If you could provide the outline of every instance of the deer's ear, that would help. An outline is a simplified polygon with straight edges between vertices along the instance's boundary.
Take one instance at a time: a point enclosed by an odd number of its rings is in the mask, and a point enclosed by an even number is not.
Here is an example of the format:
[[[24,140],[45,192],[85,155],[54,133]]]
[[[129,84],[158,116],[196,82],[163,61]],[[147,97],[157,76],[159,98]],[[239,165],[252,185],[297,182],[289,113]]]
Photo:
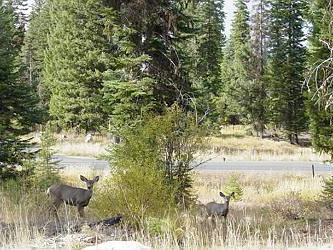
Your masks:
[[[221,192],[219,193],[221,197],[225,197],[225,195]]]
[[[80,179],[85,182],[89,181],[87,179],[87,178],[81,175],[80,174]]]
[[[97,176],[94,178],[94,182],[98,182],[99,180],[99,176]]]

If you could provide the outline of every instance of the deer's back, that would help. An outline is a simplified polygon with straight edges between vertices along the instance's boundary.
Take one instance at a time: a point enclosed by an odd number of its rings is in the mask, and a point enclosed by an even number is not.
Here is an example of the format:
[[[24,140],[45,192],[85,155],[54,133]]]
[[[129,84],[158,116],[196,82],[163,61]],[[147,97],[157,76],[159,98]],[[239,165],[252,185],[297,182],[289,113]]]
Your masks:
[[[74,187],[62,184],[54,184],[56,185],[52,185],[49,189],[48,192],[53,199],[61,200],[67,204],[75,206],[87,206],[91,197],[92,193],[91,191],[85,189],[79,188]]]
[[[206,204],[206,210],[209,216],[213,215],[226,216],[228,212],[228,208],[226,204],[220,204],[215,202],[211,202]]]

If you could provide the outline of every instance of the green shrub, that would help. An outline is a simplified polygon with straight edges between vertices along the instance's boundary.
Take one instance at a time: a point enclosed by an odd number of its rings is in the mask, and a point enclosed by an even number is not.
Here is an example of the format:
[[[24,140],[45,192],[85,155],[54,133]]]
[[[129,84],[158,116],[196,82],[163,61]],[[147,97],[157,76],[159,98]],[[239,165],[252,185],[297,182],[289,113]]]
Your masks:
[[[56,152],[51,147],[55,145],[56,140],[48,127],[47,127],[43,133],[42,133],[40,146],[41,146],[40,150],[39,150],[35,164],[35,169],[34,173],[31,177],[31,181],[36,188],[44,190],[51,185],[60,180],[60,177],[56,168],[56,161],[53,160],[52,157]]]
[[[165,234],[172,230],[172,223],[170,219],[163,219],[151,217],[148,217],[145,222],[146,222],[146,228],[149,233],[154,235],[158,235]]]
[[[332,201],[333,193],[333,176],[331,176],[331,177],[327,179],[323,179],[323,190],[321,196],[321,200],[327,208],[329,208],[333,210],[333,199]]]
[[[112,164],[112,175],[98,195],[100,197],[96,201],[96,207],[98,207],[98,213],[103,213],[107,210],[109,214],[119,213],[133,219],[137,223],[141,221],[145,218],[152,217],[162,218],[171,211],[178,205],[188,204],[192,202],[194,197],[192,194],[192,172],[194,161],[194,155],[202,146],[203,139],[201,132],[202,131],[196,124],[194,117],[188,113],[184,113],[177,105],[167,109],[165,115],[153,116],[149,115],[144,118],[142,122],[133,128],[124,128],[120,129],[119,134],[122,140],[121,144],[111,146],[106,157]]]
[[[234,193],[234,198],[236,201],[240,201],[242,199],[243,195],[243,190],[240,183],[238,175],[232,175],[229,179],[227,183],[224,188],[224,191],[226,195],[230,195],[233,191]]]
[[[132,165],[125,171],[119,171],[104,182],[103,185],[99,185],[93,197],[93,201],[91,204],[91,208],[99,217],[108,218],[118,214],[122,215],[127,222],[138,225],[142,224],[146,217],[155,217],[162,218],[176,207],[174,199],[174,194],[164,182],[163,175],[152,166],[148,165],[144,167]]]

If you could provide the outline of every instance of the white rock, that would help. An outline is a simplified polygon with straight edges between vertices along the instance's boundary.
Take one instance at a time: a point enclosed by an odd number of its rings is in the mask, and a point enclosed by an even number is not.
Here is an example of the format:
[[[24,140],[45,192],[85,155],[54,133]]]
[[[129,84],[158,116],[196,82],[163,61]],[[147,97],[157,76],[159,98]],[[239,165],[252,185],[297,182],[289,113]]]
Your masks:
[[[138,242],[132,241],[108,241],[106,242],[92,246],[90,246],[82,249],[85,250],[128,250],[146,250],[150,249],[149,247],[145,246]]]

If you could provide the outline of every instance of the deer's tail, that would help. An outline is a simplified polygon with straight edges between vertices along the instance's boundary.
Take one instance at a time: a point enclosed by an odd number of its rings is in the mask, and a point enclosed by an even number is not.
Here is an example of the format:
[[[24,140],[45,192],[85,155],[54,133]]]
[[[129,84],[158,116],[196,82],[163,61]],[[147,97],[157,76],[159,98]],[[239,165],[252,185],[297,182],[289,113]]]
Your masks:
[[[46,195],[49,195],[50,193],[50,186],[46,191]]]

